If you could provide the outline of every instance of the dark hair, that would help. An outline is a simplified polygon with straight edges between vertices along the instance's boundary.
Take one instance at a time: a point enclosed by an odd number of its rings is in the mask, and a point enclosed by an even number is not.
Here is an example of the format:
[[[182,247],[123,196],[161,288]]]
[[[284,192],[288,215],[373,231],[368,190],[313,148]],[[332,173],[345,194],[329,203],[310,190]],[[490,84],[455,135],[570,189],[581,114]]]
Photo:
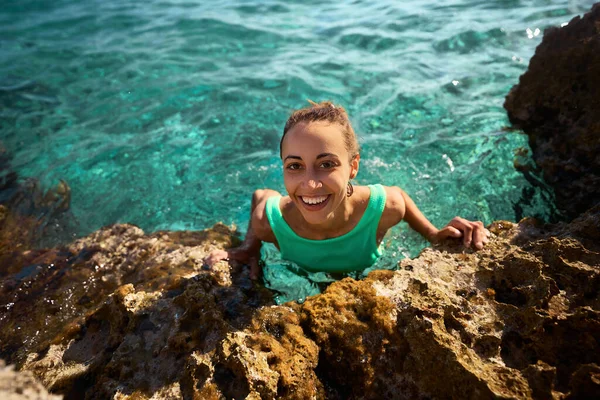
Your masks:
[[[282,146],[285,136],[290,129],[299,123],[304,122],[309,122],[326,121],[332,124],[339,124],[342,128],[342,132],[344,139],[346,149],[350,155],[350,160],[360,153],[360,147],[358,143],[357,137],[353,129],[346,111],[342,106],[335,106],[332,102],[328,101],[317,103],[308,100],[311,104],[311,106],[294,111],[288,119],[284,128],[282,137],[280,143],[280,157],[282,157]]]

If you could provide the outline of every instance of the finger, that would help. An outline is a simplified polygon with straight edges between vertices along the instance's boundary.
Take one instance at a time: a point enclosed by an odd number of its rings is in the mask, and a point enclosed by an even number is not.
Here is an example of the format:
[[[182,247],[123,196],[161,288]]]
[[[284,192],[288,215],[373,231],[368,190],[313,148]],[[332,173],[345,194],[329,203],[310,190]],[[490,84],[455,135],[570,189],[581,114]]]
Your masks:
[[[471,224],[474,226],[473,235],[473,237],[474,247],[479,250],[483,248],[483,239],[485,236],[485,229],[482,222],[481,221],[477,221]]]
[[[462,236],[462,232],[459,230],[451,226],[446,226],[440,231],[439,235],[440,239],[443,239],[448,237],[459,238]]]
[[[450,221],[449,225],[456,226],[462,226],[467,225],[470,221],[458,216],[456,216]]]
[[[472,237],[473,231],[473,230],[469,225],[463,232],[463,242],[464,246],[468,248],[471,244],[473,240],[473,235]]]
[[[214,250],[207,256],[203,259],[204,264],[205,264],[211,267],[217,262],[228,258],[228,254],[227,251],[222,250],[218,249],[220,250]]]
[[[473,237],[472,238],[473,232],[473,228],[471,222],[459,217],[455,217],[450,223],[450,225],[462,231],[463,235],[463,243],[465,247],[470,247]]]
[[[491,236],[491,232],[487,229],[485,229],[485,236],[489,238]]]
[[[215,250],[209,254],[208,259],[210,263],[214,264],[217,262],[228,258],[228,254],[227,251],[221,250]]]

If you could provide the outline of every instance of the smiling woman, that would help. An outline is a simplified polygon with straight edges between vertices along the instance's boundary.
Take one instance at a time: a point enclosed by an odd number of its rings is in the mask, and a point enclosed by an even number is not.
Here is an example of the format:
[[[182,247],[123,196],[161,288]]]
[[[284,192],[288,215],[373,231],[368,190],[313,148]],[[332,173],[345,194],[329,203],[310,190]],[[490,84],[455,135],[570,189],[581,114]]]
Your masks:
[[[295,205],[294,209],[298,210],[303,220],[319,230],[318,236],[330,234],[337,237],[348,221],[335,220],[333,215],[342,213],[347,216],[352,213],[345,209],[353,205],[346,200],[350,185],[349,180],[355,178],[358,172],[360,158],[359,153],[351,157],[345,145],[339,124],[326,121],[304,122],[298,123],[285,133],[282,142],[282,155],[284,171],[284,183],[290,199]],[[305,223],[299,223],[299,230],[303,227]]]
[[[280,153],[283,163],[286,197],[271,189],[255,190],[252,201],[250,222],[245,240],[240,247],[228,250],[215,250],[204,260],[210,266],[221,260],[236,260],[251,265],[251,277],[256,279],[260,273],[259,261],[262,242],[273,243],[280,251],[283,259],[294,262],[309,271],[338,272],[360,271],[369,267],[382,255],[379,245],[388,230],[403,220],[432,243],[449,237],[462,238],[465,246],[481,249],[488,239],[489,233],[480,221],[474,222],[458,217],[439,230],[423,215],[409,196],[399,187],[388,187],[381,185],[353,186],[351,182],[358,174],[360,161],[359,145],[345,110],[328,102],[317,104],[311,102],[311,106],[294,112],[286,124],[280,146]]]

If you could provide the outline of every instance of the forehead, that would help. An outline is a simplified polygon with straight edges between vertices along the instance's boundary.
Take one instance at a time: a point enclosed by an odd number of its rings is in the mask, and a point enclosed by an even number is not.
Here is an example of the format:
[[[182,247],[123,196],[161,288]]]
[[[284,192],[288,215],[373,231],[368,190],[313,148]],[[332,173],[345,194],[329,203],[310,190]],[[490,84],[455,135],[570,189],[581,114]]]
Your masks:
[[[334,124],[324,121],[316,121],[318,122],[300,123],[289,130],[285,136],[282,145],[283,156],[304,150],[313,150],[320,153],[327,152],[337,154],[341,156],[347,153],[341,126],[338,124]]]

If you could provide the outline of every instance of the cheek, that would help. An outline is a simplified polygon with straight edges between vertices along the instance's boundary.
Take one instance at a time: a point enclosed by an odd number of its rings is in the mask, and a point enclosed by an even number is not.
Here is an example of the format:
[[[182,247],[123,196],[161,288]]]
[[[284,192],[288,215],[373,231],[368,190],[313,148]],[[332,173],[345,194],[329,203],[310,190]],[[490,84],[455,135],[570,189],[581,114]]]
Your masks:
[[[327,181],[330,185],[341,186],[345,186],[347,182],[347,175],[346,171],[336,171],[336,173],[332,173],[324,174],[322,178],[323,182]]]
[[[328,190],[329,191],[336,194],[340,196],[345,193],[346,189],[346,180],[339,174],[330,174],[322,177],[321,181]]]
[[[287,193],[292,193],[297,185],[297,181],[298,181],[297,177],[289,174],[284,173],[284,177],[283,177],[285,189],[289,192]]]

